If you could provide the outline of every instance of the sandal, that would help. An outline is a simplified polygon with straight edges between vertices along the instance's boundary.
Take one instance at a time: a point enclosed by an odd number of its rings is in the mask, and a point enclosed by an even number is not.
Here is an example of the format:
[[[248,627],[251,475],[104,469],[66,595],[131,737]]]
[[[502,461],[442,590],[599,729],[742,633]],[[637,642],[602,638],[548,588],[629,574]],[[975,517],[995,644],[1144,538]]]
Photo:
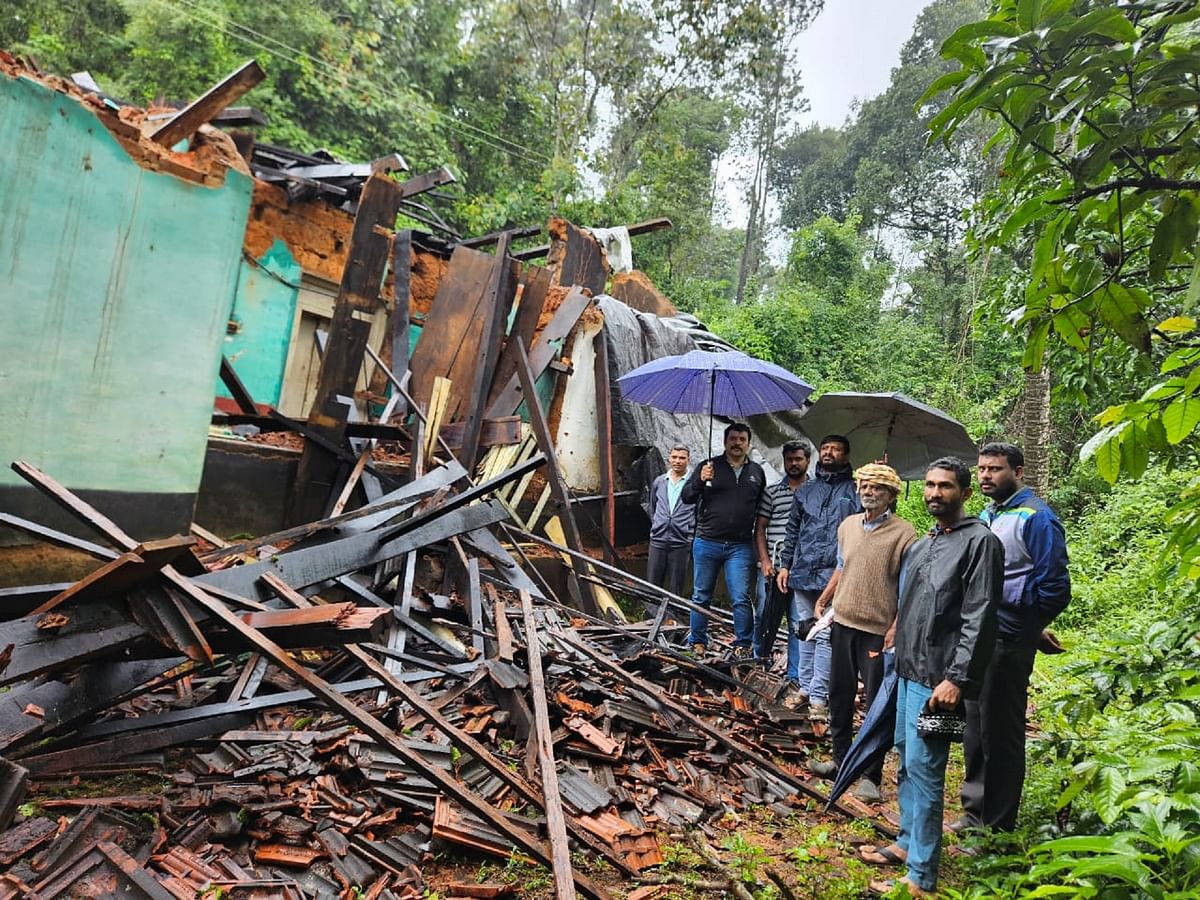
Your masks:
[[[860,848],[857,855],[860,860],[869,865],[883,867],[905,865],[908,854],[894,844],[881,847],[867,845]]]
[[[907,878],[895,880],[871,881],[868,886],[868,891],[871,895],[885,897],[890,895],[898,888],[903,888],[908,896],[912,898],[936,898],[937,892],[922,889]]]

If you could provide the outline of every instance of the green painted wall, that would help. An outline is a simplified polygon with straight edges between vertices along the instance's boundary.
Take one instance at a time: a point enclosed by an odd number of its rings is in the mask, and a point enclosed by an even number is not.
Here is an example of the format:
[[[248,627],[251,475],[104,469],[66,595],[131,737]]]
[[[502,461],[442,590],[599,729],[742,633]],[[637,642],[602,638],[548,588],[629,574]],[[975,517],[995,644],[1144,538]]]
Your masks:
[[[15,459],[31,461],[70,487],[142,492],[195,493],[201,475],[215,380],[236,286],[252,186],[249,177],[230,171],[221,188],[208,188],[140,168],[92,115],[73,100],[28,79],[0,78],[0,373],[0,485],[22,483],[6,464]]]
[[[282,240],[278,239],[254,265],[245,259],[241,261],[237,289],[231,318],[239,330],[225,338],[224,353],[255,401],[276,406],[280,400],[284,373],[302,272],[301,267]],[[224,397],[231,396],[222,383],[218,382],[218,394]]]

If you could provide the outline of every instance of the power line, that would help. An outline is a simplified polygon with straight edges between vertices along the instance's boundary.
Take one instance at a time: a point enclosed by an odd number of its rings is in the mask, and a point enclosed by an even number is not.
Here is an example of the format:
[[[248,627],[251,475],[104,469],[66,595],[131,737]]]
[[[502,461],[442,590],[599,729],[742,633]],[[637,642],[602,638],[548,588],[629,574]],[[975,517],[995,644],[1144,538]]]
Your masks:
[[[399,96],[381,88],[369,79],[352,77],[326,61],[228,18],[223,20],[238,31],[230,31],[215,14],[190,0],[154,0],[161,5],[171,7],[177,12],[192,20],[243,43],[298,65],[304,60],[329,73],[344,84],[367,89],[375,89],[395,100],[404,100]],[[551,157],[461,120],[431,106],[430,110],[446,127],[476,133],[464,135],[502,153],[520,157],[532,163],[551,162]],[[267,46],[264,42],[274,43],[275,47]]]

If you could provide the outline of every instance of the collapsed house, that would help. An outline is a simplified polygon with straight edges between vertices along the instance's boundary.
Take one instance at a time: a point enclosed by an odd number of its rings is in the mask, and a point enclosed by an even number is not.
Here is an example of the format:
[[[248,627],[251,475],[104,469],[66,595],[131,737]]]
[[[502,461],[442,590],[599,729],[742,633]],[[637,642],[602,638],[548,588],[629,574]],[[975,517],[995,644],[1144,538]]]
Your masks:
[[[437,212],[411,203],[449,180],[444,170],[399,181],[400,159],[360,168],[231,137],[209,123],[254,80],[247,66],[187,108],[153,116],[0,56],[0,145],[17,164],[0,174],[0,246],[10,327],[0,334],[6,428],[0,448],[15,464],[1,474],[0,642],[0,897],[62,897],[86,883],[94,894],[178,898],[218,889],[230,897],[417,897],[427,888],[422,868],[438,845],[532,860],[552,869],[560,896],[606,897],[609,891],[569,855],[577,847],[621,877],[662,882],[656,828],[706,825],[730,809],[818,796],[800,774],[814,728],[775,702],[781,683],[761,672],[741,679],[674,651],[690,605],[614,565],[625,508],[636,512],[639,488],[662,469],[655,447],[708,444],[708,420],[626,407],[613,389],[616,377],[644,361],[715,339],[673,310],[642,274],[609,271],[629,236],[667,223],[643,223],[611,236],[553,219],[548,243],[518,251],[514,232],[473,239],[394,227],[399,213],[439,226]],[[56,786],[157,777],[158,791],[58,796]]]

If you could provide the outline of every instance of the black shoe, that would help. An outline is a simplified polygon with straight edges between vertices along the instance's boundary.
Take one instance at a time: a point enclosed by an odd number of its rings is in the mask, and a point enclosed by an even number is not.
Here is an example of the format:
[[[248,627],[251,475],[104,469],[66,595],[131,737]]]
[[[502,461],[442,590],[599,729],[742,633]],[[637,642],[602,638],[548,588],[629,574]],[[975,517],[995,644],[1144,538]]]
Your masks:
[[[809,771],[818,776],[825,779],[831,779],[835,777],[839,768],[837,763],[830,761],[810,761],[806,764]]]

